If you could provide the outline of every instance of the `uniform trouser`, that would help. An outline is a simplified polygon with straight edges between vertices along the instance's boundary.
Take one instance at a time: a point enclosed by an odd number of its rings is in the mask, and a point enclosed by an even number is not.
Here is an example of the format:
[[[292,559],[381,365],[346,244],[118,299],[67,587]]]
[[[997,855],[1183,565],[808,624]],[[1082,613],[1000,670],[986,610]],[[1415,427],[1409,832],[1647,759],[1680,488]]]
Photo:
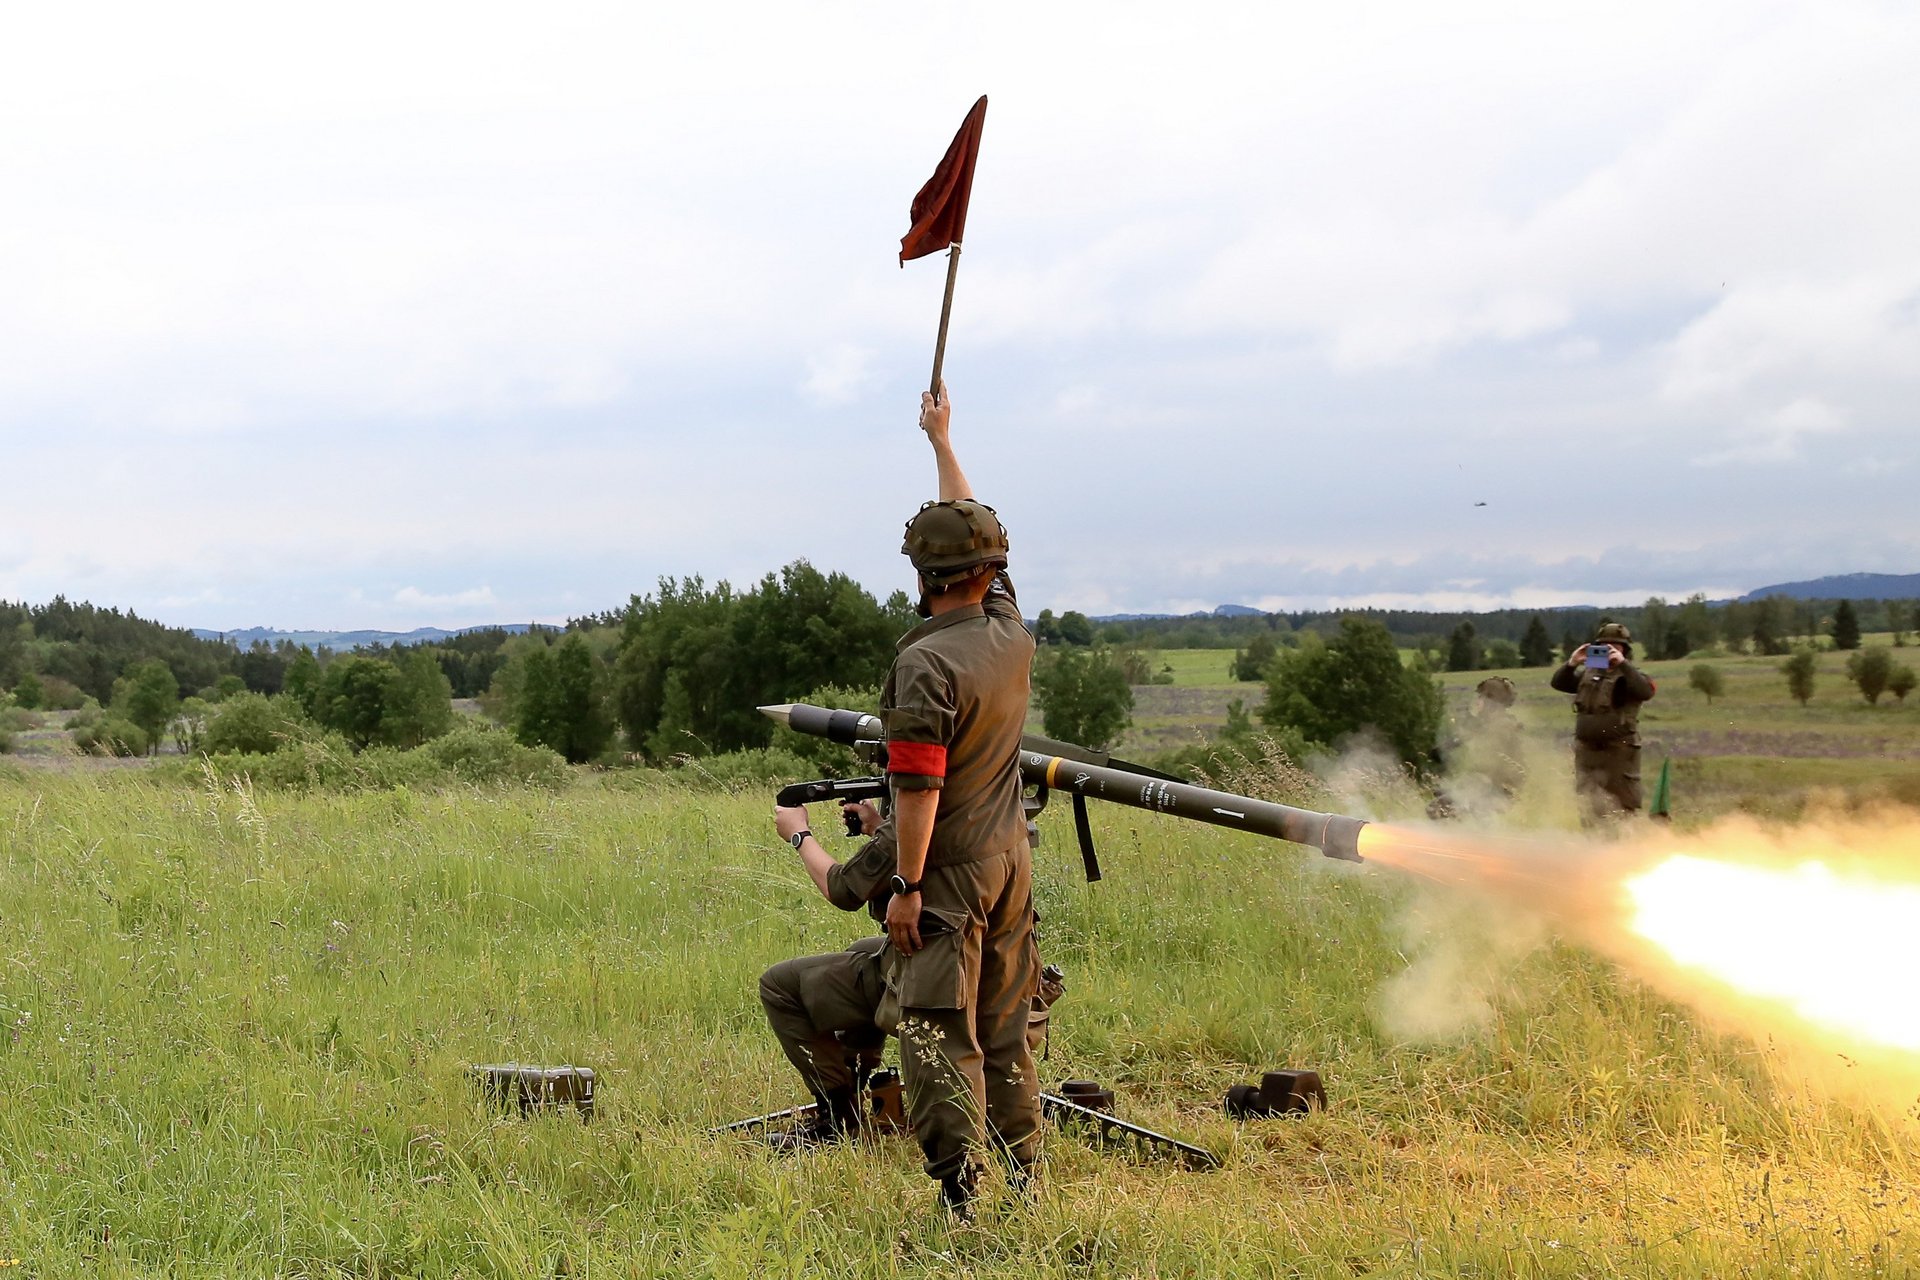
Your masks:
[[[1638,812],[1642,804],[1639,745],[1628,743],[1599,746],[1575,740],[1574,755],[1576,789],[1591,820],[1603,820]]]
[[[899,963],[895,976],[901,1001],[902,1068],[911,1123],[926,1158],[925,1171],[936,1180],[962,1172],[989,1140],[1017,1164],[1030,1164],[1038,1155],[1040,1124],[1037,1081],[1027,1036],[1032,997],[1039,983],[1039,962],[1031,897],[1031,852],[1025,844],[983,860],[928,868],[924,877],[922,949]]]
[[[760,978],[760,996],[770,1024],[786,1055],[816,1097],[854,1083],[848,1057],[868,1056],[877,1064],[885,1038],[873,1022],[883,983],[877,947],[793,959],[771,966]]]

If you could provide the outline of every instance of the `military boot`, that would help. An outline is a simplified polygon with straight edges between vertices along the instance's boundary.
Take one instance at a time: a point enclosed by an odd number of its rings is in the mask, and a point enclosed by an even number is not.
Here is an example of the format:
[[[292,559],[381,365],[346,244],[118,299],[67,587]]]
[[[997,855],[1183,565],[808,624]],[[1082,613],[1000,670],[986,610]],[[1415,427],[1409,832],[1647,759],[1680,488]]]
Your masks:
[[[816,1093],[816,1109],[792,1129],[769,1134],[766,1140],[769,1147],[782,1154],[794,1154],[836,1141],[858,1139],[861,1129],[861,1120],[854,1090],[850,1085]]]
[[[939,1183],[939,1199],[942,1207],[948,1211],[957,1224],[969,1226],[975,1219],[974,1203],[981,1171],[978,1166],[970,1162],[957,1172],[943,1177]]]

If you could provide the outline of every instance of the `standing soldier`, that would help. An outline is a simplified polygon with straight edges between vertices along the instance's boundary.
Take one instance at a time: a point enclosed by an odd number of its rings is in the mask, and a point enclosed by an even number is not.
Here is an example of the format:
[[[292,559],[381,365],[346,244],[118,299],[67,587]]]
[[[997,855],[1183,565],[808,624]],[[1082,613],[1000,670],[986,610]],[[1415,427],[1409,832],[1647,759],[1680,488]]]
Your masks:
[[[916,570],[923,623],[903,637],[883,688],[881,715],[886,728],[896,860],[885,924],[897,954],[889,958],[886,1004],[897,1003],[908,1112],[944,1206],[968,1220],[988,1142],[1008,1160],[1011,1181],[1024,1183],[1039,1152],[1038,1089],[1026,1035],[1028,1012],[1040,978],[1018,750],[1028,706],[1030,668],[1035,649],[1006,576],[1008,535],[992,509],[977,502],[949,443],[950,406],[943,385],[940,396],[923,395],[920,423],[935,451],[939,495],[908,522],[902,550]]]
[[[1579,647],[1550,679],[1552,689],[1573,695],[1575,783],[1586,806],[1588,822],[1627,816],[1641,810],[1639,706],[1655,696],[1655,683],[1633,665],[1631,632],[1621,624],[1609,623],[1600,627],[1591,643]]]

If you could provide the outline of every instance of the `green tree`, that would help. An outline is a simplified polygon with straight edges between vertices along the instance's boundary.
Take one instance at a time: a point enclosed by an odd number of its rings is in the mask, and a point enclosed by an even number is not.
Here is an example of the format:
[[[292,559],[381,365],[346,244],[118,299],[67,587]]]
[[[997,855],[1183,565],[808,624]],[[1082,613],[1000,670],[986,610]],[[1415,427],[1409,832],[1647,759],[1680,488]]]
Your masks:
[[[151,659],[131,665],[122,677],[114,682],[112,704],[115,715],[137,727],[144,738],[144,747],[157,747],[160,738],[179,705],[179,685],[168,663],[158,659]]]
[[[1683,657],[1694,649],[1710,647],[1716,640],[1716,630],[1712,614],[1703,593],[1694,593],[1680,606],[1675,623],[1675,631],[1681,638],[1679,642],[1687,646],[1686,651],[1674,656]]]
[[[1846,651],[1859,650],[1861,642],[1861,630],[1857,614],[1850,600],[1841,600],[1834,613],[1831,633],[1836,649]]]
[[[1484,664],[1488,669],[1501,670],[1517,668],[1523,665],[1518,647],[1512,641],[1501,638],[1492,640],[1487,644],[1484,657]]]
[[[1552,641],[1541,615],[1536,613],[1531,618],[1520,643],[1521,665],[1527,667],[1537,667],[1553,665],[1554,651]]]
[[[1263,632],[1252,635],[1244,649],[1236,650],[1231,667],[1231,672],[1235,680],[1245,682],[1264,681],[1268,668],[1278,653],[1278,647],[1270,634]]]
[[[1797,647],[1781,668],[1787,679],[1790,694],[1804,707],[1814,693],[1816,669],[1816,655],[1809,646]]]
[[[183,755],[198,754],[201,750],[212,704],[198,697],[190,697],[183,700],[169,727],[176,745],[176,750]]]
[[[34,672],[28,671],[21,675],[13,689],[13,699],[18,707],[29,710],[38,708],[45,696],[44,686]]]
[[[297,701],[306,715],[314,716],[322,680],[322,671],[319,663],[312,651],[302,647],[287,663],[283,677],[283,690]]]
[[[205,700],[211,703],[217,703],[247,690],[247,684],[239,674],[228,673],[221,676],[211,688],[210,695]]]
[[[1064,647],[1048,652],[1036,661],[1033,673],[1034,698],[1043,711],[1045,734],[1095,749],[1108,749],[1130,725],[1134,698],[1122,665],[1108,648]]]
[[[413,649],[401,652],[390,668],[395,672],[385,688],[378,726],[378,740],[383,744],[405,749],[418,746],[451,730],[453,723],[450,682],[433,654],[423,649]]]
[[[1750,626],[1754,652],[1764,656],[1776,656],[1787,651],[1785,632],[1783,596],[1768,596],[1752,603]]]
[[[1902,705],[1906,696],[1916,685],[1916,675],[1911,667],[1903,663],[1896,663],[1887,683],[1887,691],[1893,693]]]
[[[516,734],[524,745],[549,747],[574,764],[595,758],[609,743],[613,727],[604,712],[593,655],[584,636],[574,631],[550,654],[544,649],[527,654]]]
[[[392,665],[377,659],[355,654],[336,658],[324,668],[313,702],[313,718],[323,727],[340,732],[356,752],[381,740],[381,727],[390,688],[398,681],[399,673]]]
[[[1846,676],[1855,683],[1863,697],[1872,705],[1877,705],[1877,698],[1888,689],[1893,673],[1894,664],[1890,650],[1882,646],[1854,651],[1850,656],[1846,665]]]
[[[1707,663],[1698,663],[1691,668],[1689,674],[1689,686],[1705,695],[1710,706],[1714,697],[1724,695],[1724,679],[1719,669]]]
[[[1481,650],[1473,623],[1469,621],[1463,621],[1454,629],[1449,638],[1446,669],[1451,672],[1471,671],[1480,669],[1482,662]]]
[[[1037,645],[1045,645],[1061,643],[1063,639],[1058,622],[1050,608],[1041,610],[1036,620],[1034,634]]]
[[[1672,624],[1667,602],[1658,596],[1647,599],[1642,607],[1640,622],[1635,632],[1638,642],[1638,651],[1650,658],[1667,657]]]
[[[1332,747],[1350,735],[1371,728],[1383,735],[1403,761],[1424,767],[1434,759],[1444,702],[1439,685],[1430,677],[1403,664],[1391,634],[1381,622],[1350,617],[1342,620],[1339,633],[1327,642],[1281,653],[1274,663],[1261,719],[1271,727],[1296,730],[1307,742]]]
[[[1060,615],[1059,624],[1060,639],[1066,644],[1084,647],[1092,645],[1094,641],[1094,634],[1091,622],[1084,614],[1078,611],[1070,610]]]

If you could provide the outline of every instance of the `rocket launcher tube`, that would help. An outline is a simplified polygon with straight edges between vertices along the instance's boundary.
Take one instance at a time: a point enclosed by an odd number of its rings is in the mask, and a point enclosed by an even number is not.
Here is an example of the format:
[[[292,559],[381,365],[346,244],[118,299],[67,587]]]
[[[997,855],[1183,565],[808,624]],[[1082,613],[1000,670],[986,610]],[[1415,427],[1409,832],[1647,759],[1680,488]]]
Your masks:
[[[1037,752],[1021,752],[1021,771],[1027,782],[1092,798],[1308,845],[1335,859],[1362,861],[1357,846],[1364,820],[1302,809],[1104,766]]]
[[[1106,754],[1028,734],[1022,741],[1020,768],[1026,783],[1312,846],[1331,858],[1360,862],[1357,844],[1365,820],[1307,810],[1196,786],[1135,767],[1114,767]],[[884,731],[878,716],[801,704],[760,707],[765,715],[795,730],[851,746],[884,740]]]

